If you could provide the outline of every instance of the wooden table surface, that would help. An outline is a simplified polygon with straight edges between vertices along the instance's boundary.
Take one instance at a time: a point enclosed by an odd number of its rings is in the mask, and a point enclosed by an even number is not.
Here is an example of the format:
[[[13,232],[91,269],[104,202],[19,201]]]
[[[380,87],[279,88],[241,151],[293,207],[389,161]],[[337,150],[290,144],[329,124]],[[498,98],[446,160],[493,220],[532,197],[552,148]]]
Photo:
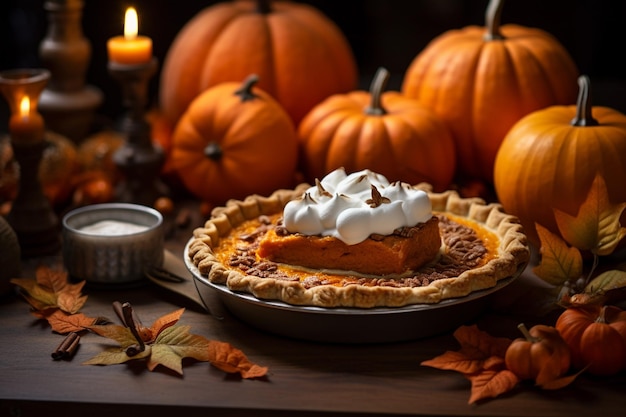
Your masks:
[[[34,416],[53,415],[94,417],[115,415],[220,416],[313,416],[320,415],[371,416],[428,415],[451,416],[550,416],[595,415],[605,417],[626,415],[626,372],[610,378],[579,377],[571,386],[557,391],[544,391],[525,383],[503,396],[475,405],[468,405],[471,384],[460,374],[421,366],[421,362],[458,347],[451,331],[426,339],[403,342],[359,345],[320,343],[292,339],[259,331],[226,312],[221,320],[208,314],[193,301],[147,281],[146,285],[132,289],[83,289],[89,299],[81,311],[89,316],[105,316],[116,319],[111,306],[114,301],[129,302],[135,307],[144,323],[150,323],[158,317],[181,307],[187,308],[179,323],[191,326],[191,332],[211,339],[230,343],[244,352],[252,362],[269,368],[268,378],[260,380],[246,380],[223,372],[204,362],[184,361],[183,377],[159,368],[151,373],[138,361],[123,365],[95,366],[81,364],[100,352],[107,340],[92,334],[85,335],[75,356],[69,361],[53,361],[50,355],[64,337],[51,332],[47,323],[36,320],[30,313],[25,301],[13,294],[4,297],[0,305],[0,416]],[[495,336],[518,337],[516,326],[521,320],[531,326],[536,318],[529,314],[536,299],[536,282],[527,273],[493,296],[489,309],[472,322]],[[184,243],[191,237],[191,229],[199,224],[197,219],[186,229],[175,229],[166,242],[167,250],[182,260]],[[32,278],[34,267],[42,262],[58,263],[58,256],[44,259],[24,261],[23,277]]]

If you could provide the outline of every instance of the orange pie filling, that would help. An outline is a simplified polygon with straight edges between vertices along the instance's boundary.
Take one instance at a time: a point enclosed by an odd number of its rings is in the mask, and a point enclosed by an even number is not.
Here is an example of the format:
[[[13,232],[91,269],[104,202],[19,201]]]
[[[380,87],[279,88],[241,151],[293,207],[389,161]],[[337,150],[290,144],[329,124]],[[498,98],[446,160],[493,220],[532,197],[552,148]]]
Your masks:
[[[288,260],[275,255],[282,252],[280,242],[286,241],[282,225],[282,213],[272,215],[263,215],[251,220],[247,220],[232,229],[228,235],[221,238],[219,244],[212,249],[216,260],[226,267],[251,276],[287,281],[299,281],[306,289],[321,285],[344,286],[355,284],[364,286],[415,287],[426,286],[437,279],[458,277],[464,271],[480,267],[496,257],[499,240],[496,235],[473,220],[448,213],[434,213],[433,221],[418,225],[418,233],[411,233],[412,228],[399,229],[389,236],[372,235],[361,244],[364,256],[370,256],[369,264],[380,263],[381,269],[372,273],[357,272],[358,265],[351,269],[333,269],[333,258],[324,259],[318,255],[310,256],[312,239],[324,246],[329,238],[305,236],[298,234],[288,234],[287,238],[299,240],[294,247],[292,242],[284,252]],[[431,233],[436,232],[438,245],[434,248],[421,248],[419,243],[425,228]],[[416,256],[416,252],[424,254],[415,264],[415,268],[397,270],[398,265],[411,264],[411,259]],[[307,263],[306,259],[315,259],[313,264]],[[345,259],[336,264],[346,265]],[[380,250],[386,246],[388,251]],[[389,256],[393,258],[390,263]]]

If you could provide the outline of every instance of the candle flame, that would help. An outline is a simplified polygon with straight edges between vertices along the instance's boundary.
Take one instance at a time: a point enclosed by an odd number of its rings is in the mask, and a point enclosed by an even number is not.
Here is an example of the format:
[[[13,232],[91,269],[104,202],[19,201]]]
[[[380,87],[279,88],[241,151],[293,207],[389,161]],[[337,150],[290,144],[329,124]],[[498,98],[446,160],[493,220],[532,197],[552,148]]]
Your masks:
[[[20,116],[24,117],[29,115],[30,111],[30,100],[28,96],[25,96],[20,100],[19,109]]]
[[[124,38],[130,40],[135,39],[138,34],[138,18],[137,13],[135,8],[129,7],[126,11],[125,15],[124,34]]]

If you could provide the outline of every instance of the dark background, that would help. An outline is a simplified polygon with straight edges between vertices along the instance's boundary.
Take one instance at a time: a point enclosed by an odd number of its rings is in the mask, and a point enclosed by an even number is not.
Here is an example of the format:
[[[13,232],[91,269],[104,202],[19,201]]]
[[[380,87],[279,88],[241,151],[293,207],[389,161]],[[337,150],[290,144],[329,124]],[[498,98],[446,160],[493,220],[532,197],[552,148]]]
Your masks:
[[[361,74],[361,88],[367,88],[376,68],[383,66],[390,70],[393,76],[388,89],[399,89],[403,74],[413,59],[431,40],[445,31],[471,25],[484,25],[484,13],[488,0],[300,0],[316,7],[339,26],[347,38],[354,52]],[[570,53],[582,73],[590,76],[593,88],[594,104],[612,107],[626,113],[626,67],[624,56],[626,52],[626,0],[506,0],[501,23],[514,23],[543,29],[554,35]],[[105,92],[105,100],[99,112],[103,117],[117,117],[121,111],[119,86],[107,73],[106,40],[111,37],[122,34],[124,10],[131,5],[137,8],[140,20],[140,33],[153,39],[155,55],[162,64],[169,46],[179,30],[200,10],[218,2],[205,0],[85,0],[83,15],[83,32],[92,45],[92,57],[86,80]],[[40,66],[38,56],[39,43],[45,37],[47,24],[43,0],[2,0],[0,7],[0,69]],[[151,81],[151,100],[157,100],[158,74]],[[6,130],[7,115],[1,114],[0,131]],[[6,103],[2,100],[0,113],[6,112]]]

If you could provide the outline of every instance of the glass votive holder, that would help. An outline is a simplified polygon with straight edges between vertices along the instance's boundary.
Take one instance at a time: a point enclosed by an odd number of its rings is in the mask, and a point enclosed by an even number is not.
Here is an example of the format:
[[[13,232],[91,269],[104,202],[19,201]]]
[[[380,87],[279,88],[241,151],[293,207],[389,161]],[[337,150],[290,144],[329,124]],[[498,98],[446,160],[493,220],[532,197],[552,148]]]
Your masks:
[[[164,254],[163,216],[155,209],[142,205],[126,203],[106,203],[86,206],[72,210],[62,218],[62,251],[64,264],[70,277],[76,280],[85,280],[88,284],[103,285],[137,285],[145,282],[146,272],[152,268],[162,266]]]

